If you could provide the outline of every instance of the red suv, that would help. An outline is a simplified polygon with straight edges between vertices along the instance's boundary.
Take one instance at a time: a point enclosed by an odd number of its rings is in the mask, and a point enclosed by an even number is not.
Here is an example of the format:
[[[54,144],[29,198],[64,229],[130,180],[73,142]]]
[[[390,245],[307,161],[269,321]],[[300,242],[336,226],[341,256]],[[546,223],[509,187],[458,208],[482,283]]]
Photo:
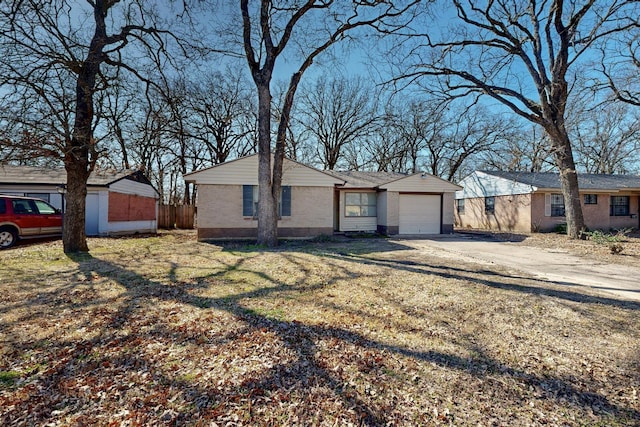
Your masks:
[[[40,237],[49,237],[60,236],[62,232],[62,212],[44,201],[36,198],[0,195],[0,249],[8,248],[12,246],[20,239]]]

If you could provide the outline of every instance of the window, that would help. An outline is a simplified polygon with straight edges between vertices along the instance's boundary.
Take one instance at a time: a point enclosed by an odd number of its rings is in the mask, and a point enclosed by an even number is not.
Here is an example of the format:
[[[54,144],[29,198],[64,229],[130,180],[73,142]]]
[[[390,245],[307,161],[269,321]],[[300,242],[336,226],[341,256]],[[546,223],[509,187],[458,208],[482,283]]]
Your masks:
[[[491,196],[493,197],[485,197],[485,213],[488,214],[494,214],[495,212],[495,197]]]
[[[630,214],[630,196],[611,196],[610,212],[610,216],[626,216]]]
[[[551,194],[550,200],[551,206],[551,217],[561,217],[565,216],[565,210],[564,199],[562,194]]]
[[[376,199],[376,193],[345,193],[345,217],[373,217],[377,216]]]
[[[258,186],[250,185],[243,185],[243,216],[250,217],[256,217],[258,213],[258,205],[259,197]],[[280,216],[291,216],[291,186],[281,186],[281,195],[278,204],[278,211]]]
[[[598,195],[596,194],[585,194],[584,197],[584,204],[587,205],[597,205],[598,203]]]
[[[464,214],[465,204],[465,200],[463,199],[458,199],[456,200],[457,204],[457,210],[459,215],[460,215]]]
[[[37,198],[43,200],[48,203],[50,202],[50,194],[46,193],[25,193],[25,196],[33,198]]]
[[[6,199],[0,198],[0,214],[6,214]]]

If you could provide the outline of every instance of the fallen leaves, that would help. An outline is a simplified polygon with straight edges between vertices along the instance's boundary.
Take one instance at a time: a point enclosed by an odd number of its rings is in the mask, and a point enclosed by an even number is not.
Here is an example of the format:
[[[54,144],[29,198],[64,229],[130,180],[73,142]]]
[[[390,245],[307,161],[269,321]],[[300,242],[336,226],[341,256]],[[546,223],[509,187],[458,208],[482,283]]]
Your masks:
[[[640,419],[638,360],[640,322],[636,305],[608,305],[575,293],[570,300],[520,291],[549,285],[530,279],[515,279],[500,271],[478,271],[475,266],[430,257],[388,241],[359,241],[287,244],[275,251],[256,252],[237,244],[231,250],[170,235],[145,239],[91,240],[92,256],[76,261],[61,259],[56,243],[32,251],[29,246],[2,253],[2,276],[9,277],[0,296],[0,422],[4,425],[356,425],[635,425]],[[501,283],[501,288],[482,285],[486,280]],[[30,281],[40,275],[39,287]]]

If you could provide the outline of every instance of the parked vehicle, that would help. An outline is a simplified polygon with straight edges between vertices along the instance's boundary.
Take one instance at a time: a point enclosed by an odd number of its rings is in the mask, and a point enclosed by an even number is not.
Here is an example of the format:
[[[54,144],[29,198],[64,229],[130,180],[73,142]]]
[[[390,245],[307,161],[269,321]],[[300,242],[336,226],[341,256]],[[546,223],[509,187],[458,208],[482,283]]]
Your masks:
[[[0,249],[5,249],[11,247],[16,244],[19,239],[24,239],[40,237],[53,237],[62,235],[62,212],[41,199],[25,197],[0,195]]]

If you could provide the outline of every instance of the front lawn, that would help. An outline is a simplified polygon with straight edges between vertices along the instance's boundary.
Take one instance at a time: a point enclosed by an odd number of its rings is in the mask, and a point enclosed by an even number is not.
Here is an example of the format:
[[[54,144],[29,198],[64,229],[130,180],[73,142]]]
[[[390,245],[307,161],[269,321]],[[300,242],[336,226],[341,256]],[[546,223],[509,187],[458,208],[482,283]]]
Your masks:
[[[249,245],[196,243],[192,234],[165,233],[152,238],[90,239],[91,255],[69,258],[62,254],[60,241],[0,251],[0,425],[307,425],[628,426],[640,424],[640,304],[565,286],[553,286],[538,280],[425,254],[396,242],[378,239],[286,243],[274,251]]]

